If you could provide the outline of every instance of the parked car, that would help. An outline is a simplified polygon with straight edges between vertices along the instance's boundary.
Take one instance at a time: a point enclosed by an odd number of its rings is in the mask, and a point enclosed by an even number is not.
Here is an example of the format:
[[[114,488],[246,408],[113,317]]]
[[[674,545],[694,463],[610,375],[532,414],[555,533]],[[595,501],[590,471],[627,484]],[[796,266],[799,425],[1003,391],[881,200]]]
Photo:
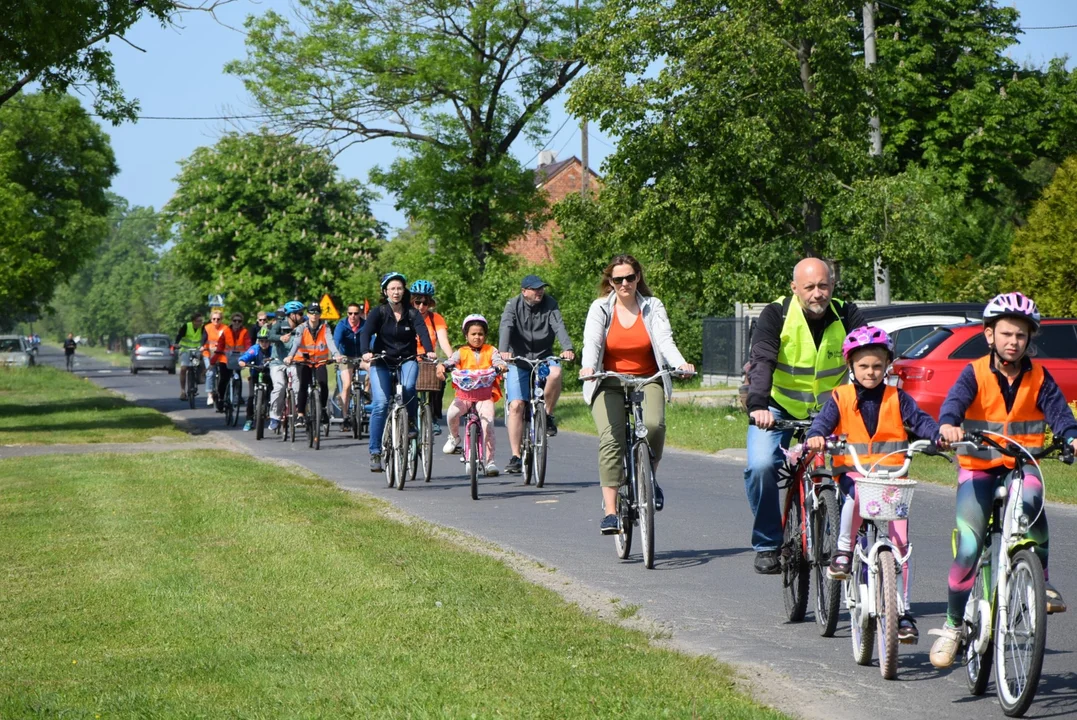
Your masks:
[[[31,367],[35,365],[34,353],[26,338],[16,335],[0,335],[0,366],[17,367]]]
[[[158,369],[167,370],[169,374],[175,374],[177,363],[177,351],[172,339],[168,336],[163,334],[144,334],[136,337],[132,346],[130,368],[131,374],[137,374],[138,370],[151,369]]]
[[[901,387],[913,397],[924,411],[938,419],[942,404],[950,388],[968,363],[987,354],[988,350],[981,323],[977,322],[937,329],[907,350],[895,361],[889,381]],[[1043,321],[1039,332],[1033,337],[1029,354],[1050,372],[1068,402],[1077,401],[1077,319],[1048,319]]]

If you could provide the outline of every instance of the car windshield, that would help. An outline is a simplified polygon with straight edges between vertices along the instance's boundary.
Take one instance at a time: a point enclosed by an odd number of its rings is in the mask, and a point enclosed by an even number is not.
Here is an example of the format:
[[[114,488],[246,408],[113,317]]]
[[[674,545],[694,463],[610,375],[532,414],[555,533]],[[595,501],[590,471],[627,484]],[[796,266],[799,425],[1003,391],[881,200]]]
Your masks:
[[[951,330],[944,328],[940,328],[915,343],[904,352],[899,357],[913,359],[918,359],[924,357],[929,354],[953,334]]]
[[[23,351],[19,339],[8,338],[6,339],[0,339],[0,352],[18,352]]]
[[[139,340],[139,344],[145,347],[160,348],[164,348],[169,347],[169,340],[164,337],[157,336],[155,337],[144,337]]]

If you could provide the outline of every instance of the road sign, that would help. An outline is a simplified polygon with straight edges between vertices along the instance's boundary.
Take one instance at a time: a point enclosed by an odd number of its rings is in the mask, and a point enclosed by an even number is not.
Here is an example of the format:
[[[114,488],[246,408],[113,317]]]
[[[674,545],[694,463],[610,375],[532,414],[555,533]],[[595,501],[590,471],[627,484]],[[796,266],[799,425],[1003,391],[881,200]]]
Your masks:
[[[322,318],[326,320],[339,320],[341,316],[334,300],[327,292],[321,297],[320,304],[322,311]]]
[[[223,294],[213,294],[208,296],[208,304],[211,308],[216,309],[224,308],[223,307],[225,304],[225,299]]]

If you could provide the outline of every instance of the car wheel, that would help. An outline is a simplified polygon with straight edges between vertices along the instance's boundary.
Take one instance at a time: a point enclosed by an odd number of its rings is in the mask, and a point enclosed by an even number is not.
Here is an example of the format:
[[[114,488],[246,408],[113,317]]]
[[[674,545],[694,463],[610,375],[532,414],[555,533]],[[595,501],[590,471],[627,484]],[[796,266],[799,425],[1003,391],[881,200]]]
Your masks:
[[[176,368],[174,365],[167,368],[168,374],[172,375],[176,374]]]

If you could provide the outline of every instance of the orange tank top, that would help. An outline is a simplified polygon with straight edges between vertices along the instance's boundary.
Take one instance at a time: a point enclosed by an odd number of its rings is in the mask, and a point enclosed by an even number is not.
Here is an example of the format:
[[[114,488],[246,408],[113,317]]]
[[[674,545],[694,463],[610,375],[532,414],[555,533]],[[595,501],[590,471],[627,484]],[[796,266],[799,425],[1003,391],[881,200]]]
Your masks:
[[[603,362],[604,370],[640,376],[652,375],[659,371],[651,341],[642,318],[642,311],[638,314],[636,320],[630,328],[624,328],[618,320],[615,311],[606,340],[606,346]]]

